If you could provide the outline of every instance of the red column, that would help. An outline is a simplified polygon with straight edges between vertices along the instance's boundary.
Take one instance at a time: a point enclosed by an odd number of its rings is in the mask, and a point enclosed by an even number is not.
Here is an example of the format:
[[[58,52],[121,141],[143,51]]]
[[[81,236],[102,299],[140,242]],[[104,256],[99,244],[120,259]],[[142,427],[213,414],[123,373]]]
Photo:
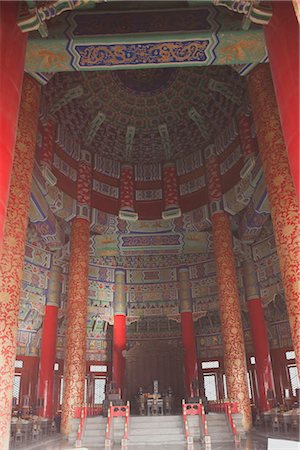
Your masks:
[[[43,405],[40,411],[40,415],[43,417],[52,418],[53,414],[53,395],[54,373],[54,367],[56,348],[57,317],[61,290],[61,269],[59,266],[52,264],[50,278],[48,287],[47,304],[45,310],[45,315],[43,325],[43,331],[41,345],[39,376],[39,398],[43,400]]]
[[[244,336],[241,315],[234,255],[232,237],[231,226],[228,214],[223,210],[222,199],[222,188],[219,161],[213,145],[206,147],[205,153],[208,189],[211,214],[212,230],[218,289],[219,303],[219,308],[224,354],[224,362],[228,395],[231,400],[239,402],[239,409],[243,416],[242,423],[245,431],[249,431],[252,425],[251,409],[248,395],[246,357],[244,343]]]
[[[47,304],[45,308],[45,314],[43,324],[40,355],[39,380],[39,398],[44,400],[40,412],[40,416],[48,418],[52,418],[53,414],[53,395],[54,373],[54,368],[56,349],[57,321],[59,302],[61,291],[61,270],[60,266],[52,265],[49,283],[48,287]]]
[[[198,373],[197,358],[194,325],[192,311],[192,302],[190,289],[188,268],[184,267],[180,267],[178,270],[179,292],[181,326],[181,333],[184,355],[185,388],[186,396],[189,397],[199,396],[198,377]]]
[[[275,392],[273,374],[266,327],[262,304],[260,297],[260,293],[259,288],[255,265],[251,259],[243,262],[243,274],[245,291],[249,314],[256,366],[256,375],[259,398],[259,407],[260,411],[269,411],[273,405],[268,402],[268,392],[272,392],[273,396]]]
[[[45,316],[43,326],[43,333],[41,343],[39,378],[39,398],[44,400],[39,414],[43,417],[52,418],[52,407],[53,385],[53,376],[55,356],[56,333],[57,321],[57,314],[58,308],[54,306],[49,306],[47,305],[45,309]]]
[[[67,318],[64,364],[64,386],[62,412],[61,430],[66,436],[72,431],[72,418],[79,417],[84,398],[84,390],[86,370],[86,346],[87,324],[88,282],[89,260],[90,218],[91,190],[92,173],[91,166],[91,155],[88,151],[81,150],[81,159],[78,166],[77,191],[77,214],[72,223],[72,228],[70,242],[69,281],[68,285]]]
[[[196,354],[196,349],[194,327],[192,312],[181,312],[181,333],[184,352],[185,381],[186,385],[186,393],[188,397],[192,397],[199,396],[199,390],[197,386],[198,376],[198,372]]]
[[[285,295],[285,299],[289,318],[292,340],[296,356],[297,367],[300,375],[300,286],[299,282],[300,276],[300,247],[299,243],[300,225],[299,208],[291,174],[284,139],[281,131],[280,120],[269,67],[264,64],[256,67],[249,76],[248,81],[249,92],[256,126],[259,151],[265,177],[277,251]]]
[[[16,23],[17,9],[18,2],[0,2],[0,94],[0,146],[1,150],[0,155],[0,250],[2,246],[4,222],[5,220],[12,165],[15,145],[17,123],[24,68],[25,53],[27,38],[27,34],[22,33]]]
[[[86,370],[86,335],[87,313],[88,285],[89,245],[90,229],[90,225],[89,221],[81,218],[75,218],[72,223],[69,271],[68,297],[67,304],[67,320],[64,362],[64,383],[61,430],[63,434],[67,435],[71,432],[72,426],[72,419],[80,417],[80,412],[84,399],[84,390]]]
[[[121,269],[117,269],[115,272],[115,284],[114,307],[114,316],[113,339],[113,362],[112,379],[118,389],[122,392],[124,386],[125,370],[125,361],[123,352],[126,348],[126,303],[125,280],[125,271]]]
[[[269,57],[272,76],[280,117],[284,138],[288,154],[290,168],[297,196],[299,201],[300,195],[299,191],[300,187],[300,175],[299,170],[300,166],[299,155],[299,68],[299,26],[292,3],[284,1],[278,2],[272,2],[273,13],[271,21],[265,28],[265,35]]]
[[[29,76],[25,76],[22,91],[22,98],[19,117],[14,160],[5,225],[3,244],[0,254],[0,351],[0,400],[1,408],[0,431],[0,441],[4,449],[8,448],[9,444],[12,391],[16,350],[16,342],[20,301],[20,293],[24,261],[26,237],[28,222],[28,214],[30,203],[30,193],[34,160],[34,154],[36,146],[36,139],[40,94],[40,85]]]
[[[273,405],[270,404],[268,400],[268,391],[275,393],[273,374],[268,342],[267,337],[267,333],[261,299],[259,298],[248,300],[248,307],[254,350],[256,365],[257,382],[259,397],[259,409],[262,411],[269,411]]]
[[[125,362],[124,357],[122,353],[126,348],[126,316],[122,314],[115,314],[114,317],[113,342],[113,380],[118,388],[122,391],[124,386],[125,366]]]

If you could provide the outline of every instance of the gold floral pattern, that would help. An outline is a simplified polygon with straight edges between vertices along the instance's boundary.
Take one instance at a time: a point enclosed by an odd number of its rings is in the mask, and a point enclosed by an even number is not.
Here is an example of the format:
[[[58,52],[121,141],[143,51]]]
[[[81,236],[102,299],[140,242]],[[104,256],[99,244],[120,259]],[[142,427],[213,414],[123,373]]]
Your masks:
[[[2,251],[0,258],[0,323],[1,331],[0,354],[0,403],[1,407],[0,420],[0,448],[5,449],[9,447],[12,392],[16,351],[16,340],[20,299],[20,292],[24,260],[26,235],[28,219],[30,192],[36,140],[40,94],[40,88],[37,82],[25,75],[23,84],[16,140],[16,144],[7,210]]]
[[[283,282],[291,332],[299,375],[300,375],[300,223],[299,210],[295,191],[289,167],[288,157],[281,128],[280,119],[270,71],[268,65],[259,65],[249,77],[249,88],[256,128],[260,154],[264,170],[277,250]]]
[[[189,278],[189,271],[187,267],[182,267],[178,269],[179,292],[178,292],[180,304],[180,312],[192,312],[192,303],[191,290]]]
[[[224,362],[228,394],[231,400],[239,402],[240,410],[243,416],[243,427],[247,432],[251,427],[252,423],[251,412],[246,376],[247,371],[242,322],[241,317],[234,258],[231,229],[228,215],[224,212],[219,212],[212,216],[213,241],[217,273],[217,277],[222,335],[224,354]]]
[[[69,268],[69,280],[67,310],[67,323],[65,353],[64,385],[61,429],[64,434],[69,434],[71,430],[71,419],[77,416],[84,399],[84,388],[86,369],[86,333],[87,311],[88,285],[89,248],[90,226],[89,221],[85,219],[77,218],[73,222],[72,226],[70,259]]]
[[[113,302],[114,308],[114,315],[119,314],[127,315],[126,314],[126,301],[125,282],[126,274],[125,276],[125,271],[121,269],[117,269],[115,272],[115,283],[114,304]]]

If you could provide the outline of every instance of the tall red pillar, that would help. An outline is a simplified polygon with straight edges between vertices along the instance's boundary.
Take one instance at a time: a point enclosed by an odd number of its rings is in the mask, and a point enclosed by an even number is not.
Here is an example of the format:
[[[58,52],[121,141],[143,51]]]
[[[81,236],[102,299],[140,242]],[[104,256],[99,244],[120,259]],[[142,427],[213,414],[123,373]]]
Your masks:
[[[61,267],[52,263],[49,283],[48,288],[47,303],[45,309],[45,314],[43,324],[40,355],[39,378],[39,399],[43,399],[42,404],[39,414],[43,417],[48,418],[53,418],[53,396],[54,374],[54,368],[56,349],[57,321],[58,312],[61,290],[61,278],[62,272]]]
[[[271,394],[274,399],[275,391],[272,366],[269,348],[265,321],[255,266],[252,260],[247,260],[243,262],[243,274],[245,291],[249,314],[256,366],[256,374],[259,399],[259,411],[269,411],[273,405],[270,403],[268,398]]]
[[[184,355],[185,390],[187,397],[194,397],[199,396],[199,390],[197,358],[194,325],[192,311],[192,303],[189,276],[189,272],[187,267],[180,267],[178,270],[179,294],[180,308],[181,333]]]
[[[25,53],[27,38],[27,34],[21,32],[16,22],[18,2],[6,1],[8,2],[0,2],[0,108],[0,212],[0,250],[2,246],[4,223],[5,219],[14,151],[15,145],[18,116],[24,70]]]
[[[287,149],[290,169],[297,196],[299,202],[300,196],[300,186],[299,131],[299,124],[300,120],[299,111],[299,24],[293,7],[292,2],[282,1],[273,1],[272,6],[273,12],[271,21],[265,28],[265,34],[272,76],[279,112],[283,135]]]
[[[115,274],[115,283],[114,306],[114,316],[113,339],[113,360],[112,379],[122,394],[124,386],[125,372],[125,361],[123,353],[126,348],[126,303],[125,280],[125,271],[122,269],[116,269]]]
[[[18,123],[14,161],[10,187],[2,250],[0,254],[0,372],[0,442],[5,450],[9,448],[11,407],[14,367],[16,352],[16,343],[20,302],[20,293],[24,261],[26,237],[28,222],[28,214],[30,202],[30,194],[36,139],[40,94],[40,85],[29,76],[25,76],[22,89],[22,98]]]
[[[242,415],[242,421],[245,432],[250,430],[252,425],[252,421],[250,403],[248,394],[246,358],[244,342],[244,336],[241,315],[234,255],[231,228],[228,214],[223,210],[222,195],[222,184],[220,172],[220,164],[213,145],[206,147],[205,153],[208,190],[210,205],[212,227],[213,243],[216,267],[221,327],[224,353],[224,362],[228,395],[231,400],[239,402],[239,408]]]
[[[285,295],[285,299],[289,318],[292,340],[296,356],[296,364],[300,375],[300,243],[300,219],[298,202],[292,178],[285,144],[281,129],[279,115],[270,71],[268,65],[262,63],[250,73],[248,81],[249,92],[256,126],[259,151],[265,177],[277,251]]]

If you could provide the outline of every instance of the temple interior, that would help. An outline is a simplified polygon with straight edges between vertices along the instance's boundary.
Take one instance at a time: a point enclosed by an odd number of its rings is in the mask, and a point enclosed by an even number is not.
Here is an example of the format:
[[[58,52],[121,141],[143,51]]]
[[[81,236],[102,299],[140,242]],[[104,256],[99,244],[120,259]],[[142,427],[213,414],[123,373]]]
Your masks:
[[[100,417],[104,424],[125,419],[124,437],[101,433],[102,446],[125,441],[146,448],[131,432],[135,417],[149,419],[180,416],[186,429],[182,442],[192,436],[191,407],[201,418],[200,432],[193,437],[207,450],[228,447],[214,447],[213,416],[227,416],[233,448],[238,448],[236,430],[243,441],[252,429],[277,432],[278,436],[296,441],[299,434],[299,376],[300,341],[299,278],[299,213],[294,170],[298,160],[290,142],[280,98],[280,78],[273,41],[280,26],[291,24],[299,32],[295,10],[291,2],[258,2],[255,13],[250,2],[213,1],[97,2],[20,2],[17,21],[14,2],[2,2],[0,17],[13,53],[20,55],[20,62],[12,62],[12,84],[21,72],[23,81],[19,82],[20,105],[16,113],[12,164],[3,232],[0,266],[0,325],[0,399],[5,416],[0,432],[4,450],[26,445],[58,430],[84,447],[97,448],[88,438],[88,421]],[[175,449],[178,442],[168,437],[170,448]],[[290,84],[297,105],[297,86]],[[282,51],[295,51],[283,43]],[[129,435],[126,426],[130,410]],[[249,445],[246,449],[267,448]]]

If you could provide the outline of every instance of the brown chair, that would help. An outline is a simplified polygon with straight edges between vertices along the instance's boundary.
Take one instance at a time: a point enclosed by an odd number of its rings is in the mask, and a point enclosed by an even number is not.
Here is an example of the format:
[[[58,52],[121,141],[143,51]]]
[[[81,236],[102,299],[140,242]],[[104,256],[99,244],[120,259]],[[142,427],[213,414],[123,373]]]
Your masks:
[[[260,414],[257,413],[255,420],[255,427],[256,427],[260,428],[262,425],[262,420]]]
[[[143,416],[146,414],[146,401],[144,397],[140,395],[138,399],[138,404],[139,414]]]
[[[166,415],[170,415],[172,412],[172,408],[173,400],[172,396],[168,395],[166,395],[164,399],[164,410]]]
[[[299,421],[300,423],[300,416],[296,414],[293,414],[291,420],[291,430],[294,431],[298,432],[299,433],[300,426]]]
[[[152,415],[158,415],[159,413],[159,408],[157,399],[153,399],[152,410]]]
[[[38,440],[39,438],[39,427],[37,421],[34,421],[32,429],[32,439],[34,440]]]
[[[14,441],[16,445],[17,446],[22,444],[24,440],[24,435],[22,431],[22,427],[21,423],[17,423],[16,430],[14,437]]]
[[[272,419],[272,428],[273,432],[279,432],[281,427],[280,420],[278,415],[275,415]]]

